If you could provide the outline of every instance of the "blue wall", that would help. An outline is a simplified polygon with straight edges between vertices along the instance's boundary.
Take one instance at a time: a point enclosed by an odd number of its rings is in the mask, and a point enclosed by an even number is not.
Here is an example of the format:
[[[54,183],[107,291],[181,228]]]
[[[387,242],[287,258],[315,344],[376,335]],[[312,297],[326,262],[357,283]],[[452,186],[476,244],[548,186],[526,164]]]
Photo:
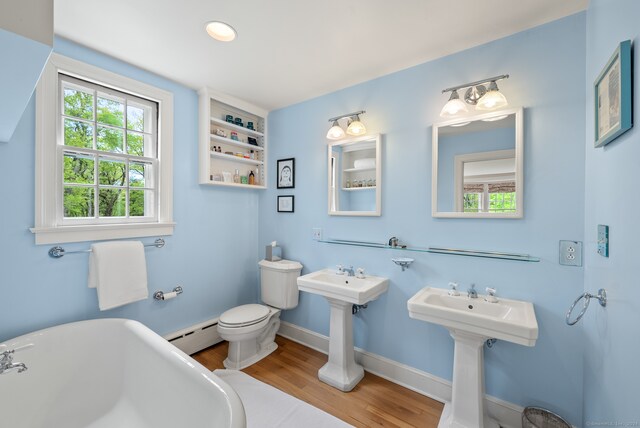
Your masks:
[[[102,317],[125,317],[139,320],[162,335],[214,317],[232,306],[257,299],[257,233],[258,197],[254,191],[243,192],[197,185],[198,157],[198,96],[193,90],[64,40],[57,39],[53,47],[56,52],[159,87],[174,94],[174,218],[177,223],[174,235],[166,238],[167,244],[163,249],[150,249],[146,252],[150,293],[156,290],[171,290],[178,284],[183,284],[184,292],[179,298],[164,303],[149,299],[105,312],[98,311],[96,291],[87,287],[87,254],[69,255],[59,260],[50,259],[47,254],[49,246],[34,246],[34,237],[28,228],[34,226],[34,100],[30,102],[12,139],[8,144],[0,144],[0,198],[3,202],[0,216],[0,341],[34,330],[65,322]],[[64,244],[67,249],[86,249],[90,243]]]
[[[0,28],[0,58],[3,58],[3,64],[0,68],[0,113],[0,143],[4,143],[10,140],[32,94],[43,69],[52,50],[51,46],[28,38]]]
[[[635,0],[591,0],[587,16],[586,95],[586,130],[585,263],[585,291],[594,292],[602,287],[607,288],[609,299],[606,309],[593,302],[584,318],[586,341],[584,372],[584,424],[618,426],[640,423],[640,395],[638,391],[640,376],[638,361],[640,354],[640,301],[638,297],[638,240],[640,236],[640,225],[638,218],[640,203],[635,195],[638,182],[637,174],[640,156],[640,117],[637,103],[640,99],[640,87],[638,78],[640,3]],[[630,38],[633,44],[635,69],[634,74],[634,128],[603,148],[594,149],[593,83],[619,43]],[[610,225],[611,246],[610,257],[605,259],[596,253],[597,223]]]
[[[354,320],[356,346],[444,378],[451,379],[453,342],[444,328],[408,318],[406,300],[425,285],[444,287],[454,279],[464,287],[471,283],[498,288],[500,296],[534,302],[541,335],[534,349],[502,342],[486,353],[486,382],[488,394],[523,405],[541,405],[564,415],[574,424],[581,426],[582,400],[582,337],[579,329],[568,328],[563,322],[567,303],[583,290],[583,270],[558,265],[558,239],[583,240],[584,192],[585,14],[581,13],[512,36],[270,113],[269,132],[272,163],[281,158],[296,157],[296,188],[291,191],[276,190],[273,174],[269,179],[269,190],[260,195],[259,246],[276,239],[283,244],[286,257],[303,262],[305,273],[341,263],[366,268],[369,273],[390,277],[390,290]],[[435,219],[431,217],[431,123],[439,120],[439,112],[446,100],[440,89],[508,72],[512,77],[499,85],[513,106],[524,105],[525,155],[525,217],[520,220],[473,220]],[[383,216],[374,218],[331,217],[327,215],[326,150],[327,117],[361,109],[368,110],[362,119],[371,133],[383,133]],[[312,227],[323,227],[324,237],[384,241],[394,235],[414,246],[443,246],[528,253],[542,258],[540,264],[415,253],[416,262],[404,273],[389,260],[399,254],[391,250],[336,246],[312,241]],[[329,307],[323,298],[302,293],[298,308],[284,313],[282,319],[328,336]],[[276,213],[276,195],[291,193],[297,198],[295,214]]]

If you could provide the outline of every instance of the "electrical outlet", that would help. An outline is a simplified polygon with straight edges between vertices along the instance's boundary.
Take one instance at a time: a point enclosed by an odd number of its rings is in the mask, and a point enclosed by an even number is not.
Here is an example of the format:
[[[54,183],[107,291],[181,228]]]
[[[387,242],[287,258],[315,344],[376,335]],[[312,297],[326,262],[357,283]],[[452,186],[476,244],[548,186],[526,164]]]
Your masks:
[[[320,228],[314,228],[312,229],[313,233],[313,239],[318,241],[322,239],[322,229]]]
[[[574,266],[578,267],[582,266],[582,242],[578,241],[571,241],[561,240],[559,243],[559,262],[561,265]]]

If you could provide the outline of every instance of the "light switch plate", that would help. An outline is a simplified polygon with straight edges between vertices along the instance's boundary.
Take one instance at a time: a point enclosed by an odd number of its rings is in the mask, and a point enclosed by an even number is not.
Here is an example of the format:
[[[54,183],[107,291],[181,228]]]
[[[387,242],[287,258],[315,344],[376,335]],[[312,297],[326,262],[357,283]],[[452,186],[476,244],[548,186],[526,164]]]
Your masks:
[[[598,225],[597,250],[598,254],[604,257],[609,257],[609,226],[605,225]]]
[[[559,243],[559,261],[560,265],[575,266],[579,267],[582,266],[582,242],[578,241],[574,241],[560,240]]]
[[[317,241],[322,240],[322,229],[320,228],[314,228],[312,229],[313,233],[313,239]]]

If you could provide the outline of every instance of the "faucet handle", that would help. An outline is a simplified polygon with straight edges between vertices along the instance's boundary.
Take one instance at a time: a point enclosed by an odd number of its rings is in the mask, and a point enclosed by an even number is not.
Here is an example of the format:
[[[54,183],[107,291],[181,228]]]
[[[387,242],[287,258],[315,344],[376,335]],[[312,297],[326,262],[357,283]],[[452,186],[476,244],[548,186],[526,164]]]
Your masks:
[[[457,288],[459,284],[456,282],[449,282],[449,287],[451,288],[448,293],[451,296],[459,296],[460,293],[457,290]]]
[[[365,277],[364,272],[365,274],[365,269],[360,267],[358,268],[357,269],[357,278],[362,279],[366,278]]]
[[[341,264],[339,264],[335,267],[337,267],[337,272],[335,272],[339,275],[343,275],[345,273],[344,266]]]
[[[487,286],[486,291],[488,294],[489,295],[485,296],[485,300],[490,303],[496,303],[499,301],[498,300],[495,296],[495,295],[497,291],[495,288],[488,287]]]

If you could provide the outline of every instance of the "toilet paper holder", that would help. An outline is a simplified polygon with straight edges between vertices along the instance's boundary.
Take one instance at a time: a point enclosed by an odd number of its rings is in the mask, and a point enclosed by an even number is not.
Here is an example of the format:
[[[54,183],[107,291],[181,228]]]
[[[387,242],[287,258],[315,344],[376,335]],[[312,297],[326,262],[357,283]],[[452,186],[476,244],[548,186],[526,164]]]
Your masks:
[[[156,300],[167,300],[172,299],[183,293],[183,289],[181,286],[177,286],[170,292],[157,291],[153,294],[153,298]]]

